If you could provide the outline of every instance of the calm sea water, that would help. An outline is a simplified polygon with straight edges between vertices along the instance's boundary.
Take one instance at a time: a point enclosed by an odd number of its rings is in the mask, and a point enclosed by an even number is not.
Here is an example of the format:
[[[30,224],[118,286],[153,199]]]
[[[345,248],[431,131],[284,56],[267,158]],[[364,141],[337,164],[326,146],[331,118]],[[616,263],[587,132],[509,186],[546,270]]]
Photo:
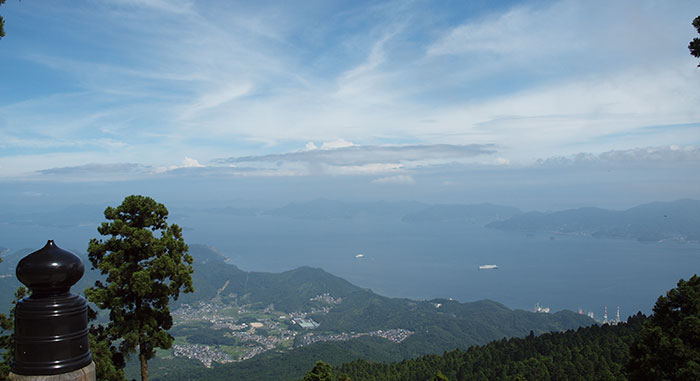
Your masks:
[[[700,271],[700,245],[671,242],[657,243],[643,243],[634,241],[571,236],[527,235],[462,224],[406,224],[395,218],[366,217],[349,220],[309,221],[267,216],[260,217],[208,216],[207,229],[195,229],[185,233],[198,241],[212,244],[231,257],[234,264],[246,270],[267,271],[282,271],[304,265],[322,268],[351,282],[384,295],[417,299],[452,298],[462,301],[492,299],[513,308],[532,309],[536,303],[558,310],[563,309],[592,311],[600,317],[606,304],[612,317],[618,305],[623,316],[641,311],[649,313],[658,296],[675,286],[680,278],[687,278]],[[493,264],[500,266],[497,270],[479,270],[478,265]],[[201,218],[192,216],[182,222],[185,227]],[[357,253],[365,254],[363,259],[354,258]]]
[[[592,311],[600,318],[607,305],[612,318],[618,305],[623,317],[640,311],[649,313],[659,295],[674,287],[680,278],[687,278],[700,271],[700,245],[671,242],[654,243],[572,236],[529,235],[494,230],[466,224],[406,224],[395,218],[363,217],[345,220],[311,221],[269,216],[248,217],[198,213],[174,216],[171,221],[185,227],[185,238],[188,242],[211,245],[232,259],[232,263],[245,270],[278,272],[302,266],[320,267],[361,287],[369,288],[382,295],[415,299],[452,298],[462,301],[492,299],[512,308],[531,310],[536,303],[558,310],[564,309]],[[60,247],[84,252],[89,238],[97,236],[95,224],[77,228],[51,228],[12,226],[0,226],[0,244],[16,249],[40,238],[36,248],[43,246],[43,239],[56,239]],[[498,270],[479,270],[478,265],[497,264]],[[361,252],[365,258],[354,258]]]

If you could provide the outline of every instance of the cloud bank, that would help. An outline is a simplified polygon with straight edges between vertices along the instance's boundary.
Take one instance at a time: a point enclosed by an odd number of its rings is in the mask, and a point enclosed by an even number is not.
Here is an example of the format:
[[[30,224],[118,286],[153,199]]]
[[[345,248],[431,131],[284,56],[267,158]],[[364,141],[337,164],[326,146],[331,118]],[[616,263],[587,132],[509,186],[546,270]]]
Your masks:
[[[438,182],[444,185],[450,185],[456,181],[450,174],[467,177],[470,171],[500,173],[547,169],[562,170],[569,173],[591,169],[607,169],[614,168],[620,170],[694,168],[700,169],[700,146],[670,146],[637,148],[626,150],[613,150],[601,153],[582,153],[538,159],[530,164],[512,164],[506,159],[497,155],[498,151],[491,145],[418,145],[396,146],[365,146],[351,145],[337,148],[314,149],[269,155],[236,157],[217,159],[205,165],[190,157],[185,157],[180,164],[163,167],[155,167],[132,163],[92,164],[44,169],[22,178],[26,180],[59,179],[73,182],[115,180],[123,181],[128,180],[169,177],[177,178],[200,177],[234,178],[239,177],[293,177],[366,176],[372,184],[394,184],[411,185],[417,183],[416,177],[434,176],[448,176]]]
[[[362,165],[374,163],[400,163],[439,160],[458,160],[470,158],[481,155],[488,155],[496,152],[493,145],[454,145],[446,144],[424,145],[384,146],[371,146],[348,145],[336,147],[332,144],[328,146],[324,143],[321,149],[316,149],[314,145],[310,150],[270,155],[235,157],[213,160],[216,163],[273,162],[292,162],[323,163],[331,165]]]
[[[593,167],[629,167],[633,168],[642,167],[661,167],[694,166],[700,168],[700,147],[694,146],[685,146],[671,145],[673,146],[637,148],[626,150],[614,150],[598,154],[586,153],[580,153],[569,156],[560,156],[543,159],[538,159],[535,164],[536,167],[552,168]]]

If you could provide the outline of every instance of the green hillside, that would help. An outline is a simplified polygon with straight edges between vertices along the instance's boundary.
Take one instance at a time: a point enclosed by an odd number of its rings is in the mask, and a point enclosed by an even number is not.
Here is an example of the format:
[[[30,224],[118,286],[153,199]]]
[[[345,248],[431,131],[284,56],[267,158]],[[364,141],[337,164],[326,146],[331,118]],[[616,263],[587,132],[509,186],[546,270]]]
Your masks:
[[[547,314],[511,310],[501,304],[486,300],[469,303],[440,299],[425,301],[385,297],[354,285],[321,269],[304,267],[280,273],[248,272],[224,263],[225,259],[206,246],[193,246],[191,250],[196,261],[193,277],[196,292],[182,296],[177,303],[192,314],[201,313],[201,319],[181,321],[171,331],[179,345],[204,345],[235,357],[256,343],[252,333],[228,333],[211,322],[224,316],[237,324],[261,321],[266,327],[257,329],[273,337],[295,334],[295,338],[241,362],[212,362],[209,369],[196,360],[175,356],[172,351],[163,351],[153,363],[151,373],[152,379],[204,379],[211,380],[237,378],[249,380],[292,380],[302,376],[319,359],[336,364],[362,359],[377,361],[396,361],[458,348],[464,349],[508,337],[523,337],[532,331],[538,334],[553,331],[563,331],[593,324],[593,320],[569,311]],[[319,323],[314,330],[303,329],[283,317],[294,312]],[[411,332],[407,337],[392,341],[369,333],[397,331]],[[136,376],[136,365],[131,363],[127,373]],[[318,295],[327,295],[333,302],[318,301]],[[204,311],[217,310],[216,315],[197,311]]]
[[[385,297],[354,285],[321,269],[304,267],[280,273],[249,272],[227,263],[228,259],[214,249],[200,245],[192,245],[190,251],[195,259],[193,279],[196,292],[182,295],[173,306],[175,325],[171,331],[180,347],[195,350],[206,347],[217,354],[206,361],[209,368],[204,366],[202,358],[188,358],[172,350],[160,351],[151,368],[152,379],[230,379],[230,375],[240,375],[246,379],[295,379],[302,376],[319,359],[336,364],[363,359],[375,361],[396,361],[458,348],[463,349],[508,337],[523,337],[532,331],[536,334],[573,329],[594,323],[589,318],[566,311],[550,314],[514,311],[498,303],[486,300],[468,303],[442,299],[423,301]],[[9,273],[29,250],[4,254],[0,270]],[[72,291],[79,292],[99,278],[99,274],[90,269],[89,262],[84,258],[86,274]],[[316,329],[305,329],[293,320],[294,315],[319,324]],[[13,276],[0,279],[5,289],[15,289],[19,284]],[[135,377],[135,364],[131,363],[126,370],[129,377]],[[267,337],[274,342],[270,347],[261,344]],[[402,332],[402,337],[391,337],[396,332]],[[255,329],[249,327],[254,323],[261,325]],[[245,361],[235,361],[239,356]]]
[[[531,334],[526,337],[495,341],[483,346],[473,347],[466,350],[455,350],[439,355],[428,355],[405,361],[385,363],[376,360],[372,361],[360,360],[336,366],[333,370],[336,375],[348,375],[352,380],[375,381],[391,381],[428,380],[440,373],[450,380],[615,380],[627,378],[625,366],[630,359],[630,347],[639,333],[646,318],[639,313],[625,323],[614,326],[592,326],[564,332],[549,333],[538,336]]]

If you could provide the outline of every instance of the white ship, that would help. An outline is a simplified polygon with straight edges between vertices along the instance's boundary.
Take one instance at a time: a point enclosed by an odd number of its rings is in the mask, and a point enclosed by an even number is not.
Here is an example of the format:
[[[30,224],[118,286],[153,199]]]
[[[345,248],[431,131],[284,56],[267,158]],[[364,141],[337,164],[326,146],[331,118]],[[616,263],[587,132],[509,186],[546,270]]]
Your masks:
[[[479,270],[489,270],[498,269],[498,266],[496,265],[480,265],[479,268]]]
[[[361,253],[358,254],[357,255],[356,253],[355,258],[359,259],[364,258],[365,255]]]
[[[550,312],[550,308],[541,306],[539,303],[536,303],[534,310],[534,312],[539,313],[548,313]]]

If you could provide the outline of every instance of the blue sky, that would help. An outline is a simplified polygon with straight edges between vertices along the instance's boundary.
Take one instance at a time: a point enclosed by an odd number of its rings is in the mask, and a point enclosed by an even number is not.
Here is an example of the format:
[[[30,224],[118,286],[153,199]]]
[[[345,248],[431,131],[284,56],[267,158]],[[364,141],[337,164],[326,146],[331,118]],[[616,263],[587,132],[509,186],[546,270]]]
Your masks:
[[[367,175],[373,184],[416,184],[416,171],[439,171],[457,166],[485,168],[588,165],[592,162],[620,165],[700,166],[700,70],[686,48],[695,33],[690,23],[700,12],[698,1],[528,1],[524,2],[448,1],[344,2],[334,1],[264,2],[133,0],[51,2],[10,0],[0,8],[8,34],[0,43],[0,180],[40,178],[50,174],[61,180],[95,178],[112,180],[212,172],[225,176]]]

